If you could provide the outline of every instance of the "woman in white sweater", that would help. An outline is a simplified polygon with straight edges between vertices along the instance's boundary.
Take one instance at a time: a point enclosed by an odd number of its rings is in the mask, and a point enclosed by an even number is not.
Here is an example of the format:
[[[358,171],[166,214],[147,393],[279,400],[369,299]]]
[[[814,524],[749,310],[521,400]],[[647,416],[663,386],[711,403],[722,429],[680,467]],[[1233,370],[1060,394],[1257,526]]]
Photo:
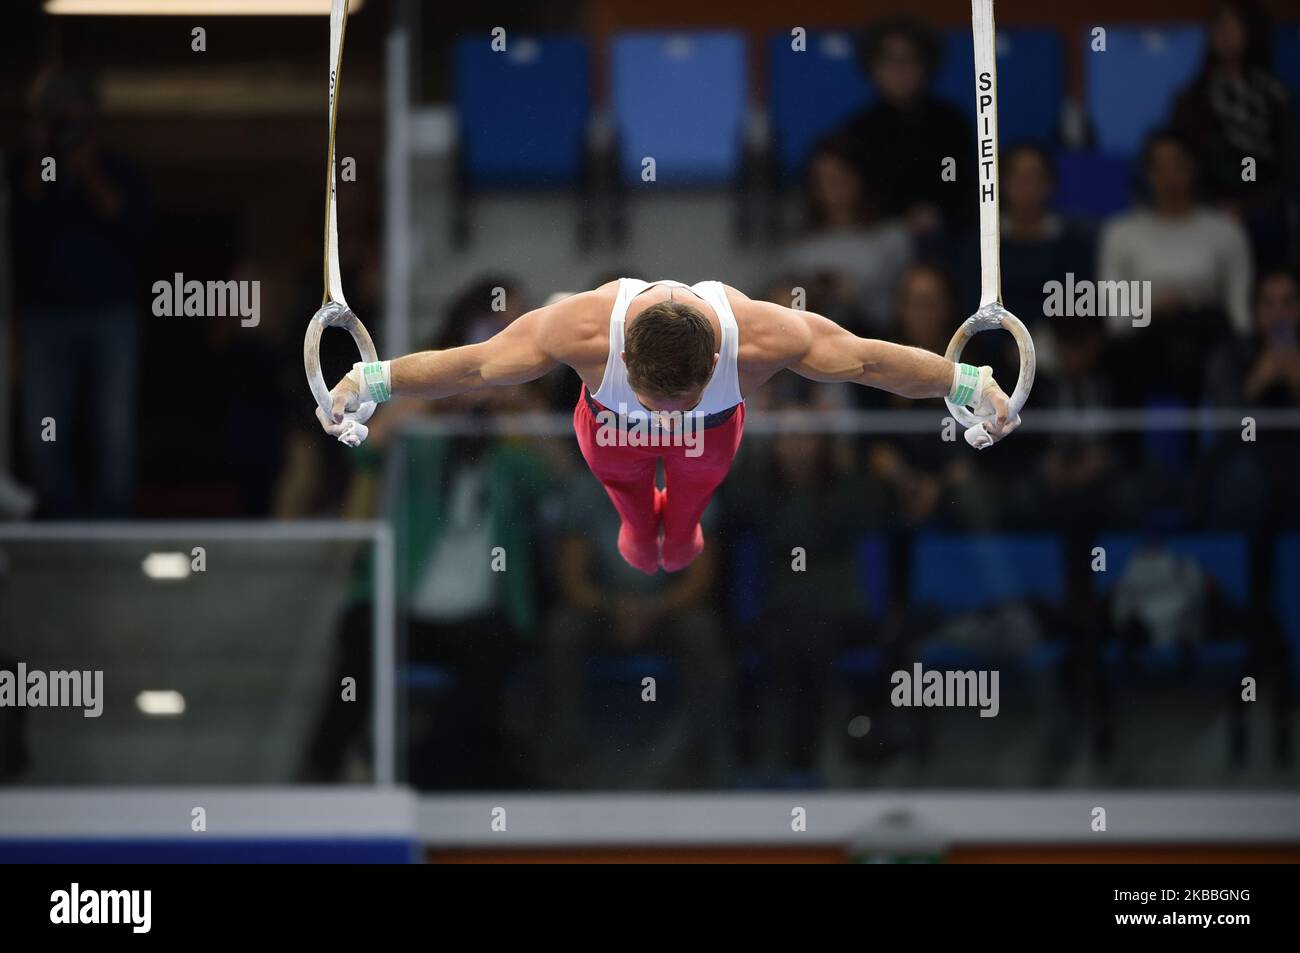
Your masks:
[[[1143,166],[1150,193],[1150,206],[1119,215],[1106,224],[1100,242],[1098,275],[1101,281],[1150,281],[1150,313],[1157,321],[1162,315],[1190,309],[1218,308],[1225,312],[1236,334],[1247,335],[1251,327],[1250,303],[1253,263],[1246,232],[1234,217],[1201,203],[1196,191],[1197,161],[1189,142],[1178,133],[1163,130],[1149,138],[1143,153]],[[1133,329],[1130,315],[1111,316],[1110,325],[1115,333]]]

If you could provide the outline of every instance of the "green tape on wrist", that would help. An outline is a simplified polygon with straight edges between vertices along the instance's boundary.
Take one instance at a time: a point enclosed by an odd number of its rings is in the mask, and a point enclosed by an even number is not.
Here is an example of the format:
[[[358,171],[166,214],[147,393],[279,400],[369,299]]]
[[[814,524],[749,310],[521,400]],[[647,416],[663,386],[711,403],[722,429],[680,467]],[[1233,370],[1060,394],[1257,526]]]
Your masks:
[[[975,398],[980,379],[980,372],[978,368],[968,364],[957,364],[954,375],[954,384],[948,399],[954,404],[963,407],[971,405]]]
[[[362,363],[361,372],[361,379],[367,399],[379,404],[388,401],[391,397],[391,390],[387,362]]]

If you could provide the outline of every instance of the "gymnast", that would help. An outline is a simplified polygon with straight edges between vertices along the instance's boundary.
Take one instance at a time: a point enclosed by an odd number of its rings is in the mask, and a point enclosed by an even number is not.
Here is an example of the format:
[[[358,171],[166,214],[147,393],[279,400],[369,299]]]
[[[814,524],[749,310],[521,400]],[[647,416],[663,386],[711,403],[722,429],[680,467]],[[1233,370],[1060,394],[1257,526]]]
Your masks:
[[[387,361],[358,362],[330,392],[331,411],[315,411],[325,431],[354,446],[366,433],[349,419],[365,402],[381,403],[395,396],[437,399],[489,387],[515,385],[538,379],[560,363],[573,368],[584,383],[572,420],[582,455],[621,516],[618,549],[627,563],[646,573],[681,570],[699,555],[705,545],[700,521],[707,504],[729,470],[742,436],[746,397],[785,368],[814,381],[859,383],[912,399],[943,397],[981,420],[965,432],[969,444],[981,450],[1013,431],[1021,423],[988,367],[972,367],[922,349],[858,337],[823,316],[753,299],[716,280],[696,284],[623,278],[527,312],[487,341],[460,347],[415,353]],[[659,459],[663,461],[665,487],[655,485]],[[659,435],[653,440],[634,439],[648,430]],[[340,311],[338,324],[351,315]]]

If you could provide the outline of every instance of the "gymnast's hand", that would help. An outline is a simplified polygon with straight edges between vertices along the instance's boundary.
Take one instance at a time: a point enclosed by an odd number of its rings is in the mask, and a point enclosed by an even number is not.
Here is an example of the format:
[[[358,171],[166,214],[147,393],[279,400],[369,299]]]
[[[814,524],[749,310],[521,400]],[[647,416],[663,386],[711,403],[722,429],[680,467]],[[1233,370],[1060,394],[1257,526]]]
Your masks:
[[[966,433],[967,442],[977,449],[984,449],[1011,433],[1021,424],[1020,416],[1010,417],[1010,400],[991,375],[991,368],[981,367],[981,387],[978,400],[973,406],[973,412],[984,419],[979,426],[970,428]]]
[[[1009,398],[1002,390],[996,381],[990,380],[988,387],[984,396],[988,412],[992,412],[992,419],[985,424],[986,429],[996,441],[1009,434],[1019,426],[1020,422],[1019,414],[1009,420]]]
[[[327,416],[321,408],[317,407],[315,413],[325,432],[345,442],[351,442],[344,439],[351,433],[355,433],[357,425],[351,420],[345,418],[345,414],[357,413],[361,405],[359,389],[360,383],[355,369],[345,375],[331,391],[331,413]],[[362,441],[357,440],[354,446]]]

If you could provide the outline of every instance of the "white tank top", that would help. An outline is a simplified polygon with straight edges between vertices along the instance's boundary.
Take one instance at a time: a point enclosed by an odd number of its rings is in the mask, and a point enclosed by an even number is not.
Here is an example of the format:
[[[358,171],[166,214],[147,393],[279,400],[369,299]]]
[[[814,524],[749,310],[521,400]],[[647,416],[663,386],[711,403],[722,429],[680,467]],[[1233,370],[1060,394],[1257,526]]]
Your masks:
[[[610,319],[609,353],[601,385],[592,397],[603,406],[633,420],[650,418],[650,414],[642,406],[628,384],[626,366],[622,358],[626,315],[633,299],[652,286],[665,285],[688,290],[712,307],[719,320],[721,328],[721,343],[718,362],[705,388],[700,402],[692,412],[708,416],[730,410],[742,402],[738,372],[739,330],[724,285],[717,281],[706,281],[691,285],[671,280],[647,281],[622,277]]]

